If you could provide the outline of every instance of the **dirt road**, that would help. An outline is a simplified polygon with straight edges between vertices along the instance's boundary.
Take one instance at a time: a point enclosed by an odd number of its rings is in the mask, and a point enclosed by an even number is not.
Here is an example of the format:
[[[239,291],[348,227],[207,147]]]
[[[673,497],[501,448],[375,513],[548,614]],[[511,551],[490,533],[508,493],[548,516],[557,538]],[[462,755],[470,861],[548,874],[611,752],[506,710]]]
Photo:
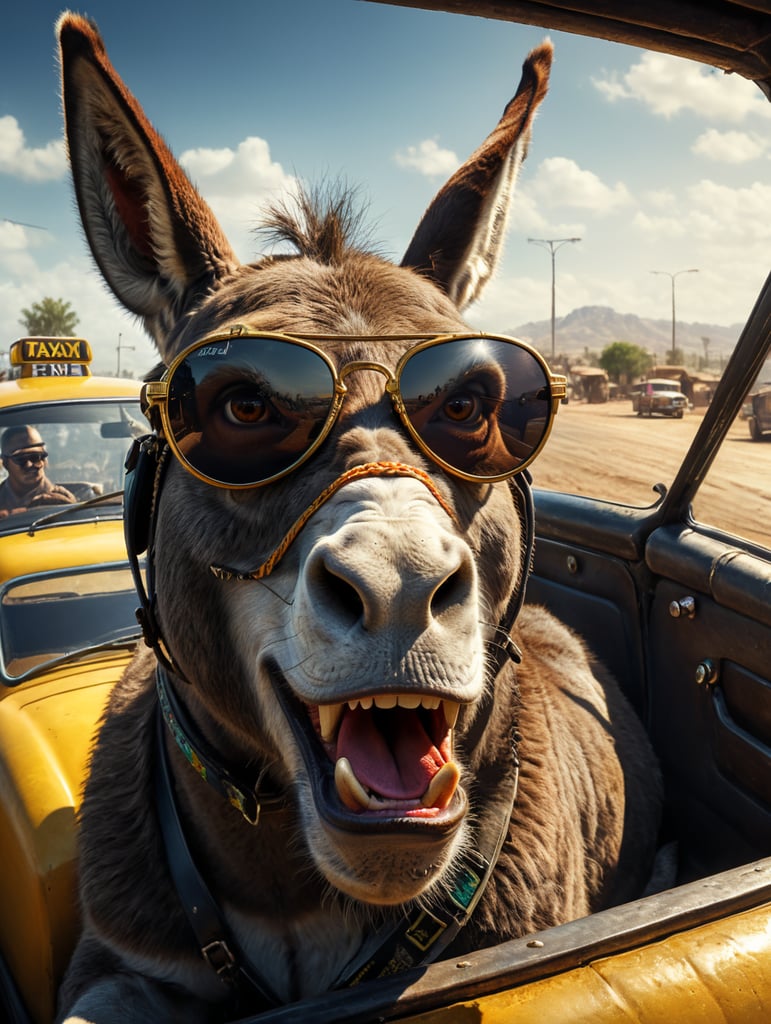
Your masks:
[[[647,507],[657,499],[652,487],[657,483],[670,484],[702,420],[701,412],[689,412],[681,420],[664,417],[639,417],[632,412],[630,401],[619,400],[599,405],[573,403],[561,406],[551,435],[543,452],[531,467],[536,486]],[[735,421],[718,457],[694,504],[694,514],[697,519],[771,547],[771,439],[763,444],[750,441],[746,420]]]

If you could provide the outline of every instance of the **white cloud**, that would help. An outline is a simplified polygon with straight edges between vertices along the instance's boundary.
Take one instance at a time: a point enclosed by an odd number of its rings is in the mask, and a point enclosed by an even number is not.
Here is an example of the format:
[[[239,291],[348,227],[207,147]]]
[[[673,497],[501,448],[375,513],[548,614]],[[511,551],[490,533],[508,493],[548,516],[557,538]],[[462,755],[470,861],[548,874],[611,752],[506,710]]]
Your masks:
[[[654,209],[661,210],[673,210],[676,206],[677,200],[675,195],[669,188],[648,191],[643,197]]]
[[[181,162],[186,165],[188,172],[194,176],[209,177],[222,172],[231,167],[235,160],[236,153],[230,148],[218,149],[199,148],[193,150],[189,150],[182,154]]]
[[[768,148],[765,141],[757,136],[735,130],[722,132],[715,129],[711,129],[698,136],[691,148],[696,155],[703,156],[713,161],[734,164],[740,164],[756,159],[764,154]]]
[[[200,148],[188,150],[181,155],[180,162],[194,178],[215,179],[215,183],[230,189],[235,188],[241,191],[262,192],[282,184],[288,179],[280,164],[272,160],[268,143],[262,138],[251,136],[239,143],[236,149],[226,148],[218,149]]]
[[[526,235],[530,235],[551,229],[551,224],[539,208],[534,196],[529,194],[526,187],[520,187],[515,190],[508,225],[508,231],[512,234],[516,233]]]
[[[0,221],[0,261],[5,261],[8,257],[15,258],[29,247],[28,230],[21,224],[8,220]]]
[[[661,241],[684,238],[690,239],[694,247],[708,244],[724,248],[733,244],[738,246],[755,241],[764,241],[771,251],[771,223],[767,215],[771,202],[771,186],[758,182],[746,187],[732,187],[706,179],[686,188],[685,194],[671,213],[639,210],[633,219],[633,225],[645,235]]]
[[[242,259],[251,259],[253,246],[248,232],[259,223],[260,212],[267,202],[276,200],[295,189],[296,179],[284,171],[281,164],[272,160],[268,143],[259,137],[247,137],[235,148],[209,149],[205,148],[191,149],[181,154],[180,163],[199,186],[201,193],[212,209]]]
[[[27,181],[39,182],[56,180],[64,177],[67,172],[67,164],[63,140],[50,141],[45,147],[29,148],[16,118],[10,115],[0,116],[0,172]]]
[[[22,253],[23,273],[19,273],[19,262],[15,264],[15,278],[0,274],[0,330],[8,345],[22,334],[21,311],[48,296],[69,300],[79,319],[76,332],[90,341],[94,355],[94,371],[114,373],[116,368],[118,335],[121,336],[121,367],[141,374],[148,370],[158,358],[151,343],[135,320],[123,310],[107,290],[87,257],[74,257],[48,268],[40,268],[29,253]]]
[[[608,305],[619,311],[662,319],[668,314],[669,280],[649,274],[653,268],[675,272],[683,268],[699,268],[699,273],[685,276],[678,284],[678,314],[683,320],[730,325],[744,319],[752,307],[766,275],[771,251],[771,221],[766,214],[771,205],[771,186],[760,182],[739,187],[706,178],[700,181],[641,191],[634,196],[634,205],[622,206],[603,219],[589,211],[577,210],[585,222],[571,224],[550,214],[574,213],[536,201],[518,196],[502,268],[479,304],[471,310],[471,322],[487,330],[511,330],[530,320],[547,320],[550,306],[550,271],[548,253],[527,245],[527,236],[583,238],[581,244],[561,248],[557,262],[556,305],[558,317],[582,305]],[[536,227],[538,215],[547,218],[544,225]],[[517,209],[523,212],[525,223],[519,223]]]
[[[708,240],[718,242],[729,241],[741,244],[746,240],[765,240],[771,249],[771,224],[767,213],[771,205],[771,185],[756,182],[747,187],[733,188],[708,180],[703,180],[686,190],[693,207],[689,220],[695,233]]]
[[[632,197],[624,184],[619,182],[612,186],[607,185],[593,172],[582,168],[572,160],[562,157],[553,157],[545,160],[540,164],[533,180],[528,184],[527,191],[542,204],[551,207],[574,207],[594,212],[598,216],[606,215],[632,203]]]
[[[143,373],[158,359],[153,347],[136,320],[124,311],[106,288],[82,246],[72,247],[61,261],[43,267],[57,241],[56,233],[32,232],[17,224],[0,222],[0,330],[5,338],[12,340],[20,335],[22,328],[19,322],[22,310],[45,296],[62,297],[70,301],[79,318],[78,331],[91,342],[97,368],[114,372],[117,357],[116,346],[121,335],[121,367]],[[260,138],[246,138],[234,149],[193,149],[182,155],[181,161],[211,207],[241,258],[251,259],[255,245],[248,232],[259,218],[261,208],[267,200],[275,200],[294,188],[296,180],[271,159],[268,144]],[[13,134],[6,132],[5,141]]]
[[[697,63],[661,53],[646,52],[625,74],[591,79],[597,90],[610,102],[638,100],[655,114],[668,118],[687,110],[710,120],[740,123],[752,114],[767,118],[771,116],[768,102],[754,84],[736,75],[727,76],[720,72]]]
[[[632,225],[652,239],[669,239],[685,237],[688,231],[683,213],[676,210],[671,216],[664,214],[652,214],[642,210],[638,210],[632,220]]]
[[[424,175],[430,177],[441,175],[450,175],[458,168],[460,161],[453,151],[441,148],[435,139],[422,140],[417,146],[409,146],[404,150],[398,151],[394,157],[398,166],[411,170],[415,170]]]

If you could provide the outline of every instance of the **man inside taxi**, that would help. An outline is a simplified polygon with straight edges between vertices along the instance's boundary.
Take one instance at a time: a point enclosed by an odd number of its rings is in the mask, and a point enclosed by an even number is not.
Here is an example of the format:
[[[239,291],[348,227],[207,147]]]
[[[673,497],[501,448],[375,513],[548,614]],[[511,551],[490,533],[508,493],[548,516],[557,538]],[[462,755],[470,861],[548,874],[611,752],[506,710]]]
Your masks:
[[[29,507],[50,504],[70,504],[77,500],[73,494],[63,486],[52,483],[45,474],[48,455],[42,437],[36,428],[28,426],[7,427],[0,438],[0,454],[3,466],[9,475],[0,485],[0,519],[14,512],[23,511]]]

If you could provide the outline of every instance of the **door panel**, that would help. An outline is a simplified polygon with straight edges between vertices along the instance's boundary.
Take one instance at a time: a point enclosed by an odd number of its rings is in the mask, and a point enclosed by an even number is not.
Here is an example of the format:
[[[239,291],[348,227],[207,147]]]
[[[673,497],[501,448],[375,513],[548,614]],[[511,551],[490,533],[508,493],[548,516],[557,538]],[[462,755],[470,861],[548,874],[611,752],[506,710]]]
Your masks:
[[[562,621],[582,637],[592,651],[616,677],[640,716],[644,718],[646,710],[644,660],[637,586],[628,564],[618,557],[598,553],[580,545],[555,541],[541,537],[536,544],[534,570],[528,583],[527,598],[530,602],[545,605]]]
[[[605,506],[602,531],[597,526],[595,504],[574,497],[536,492],[537,541],[534,571],[528,590],[528,600],[543,603],[584,636],[596,655],[612,669],[646,723],[664,772],[667,802],[666,837],[678,840],[680,880],[697,878],[771,854],[771,563],[761,552],[744,550],[690,525],[657,526],[655,509],[642,514],[631,523],[634,540],[625,551],[605,525],[608,517],[618,516],[618,528],[630,525],[628,510]],[[543,496],[545,516],[537,513]],[[645,557],[629,556],[639,548]]]

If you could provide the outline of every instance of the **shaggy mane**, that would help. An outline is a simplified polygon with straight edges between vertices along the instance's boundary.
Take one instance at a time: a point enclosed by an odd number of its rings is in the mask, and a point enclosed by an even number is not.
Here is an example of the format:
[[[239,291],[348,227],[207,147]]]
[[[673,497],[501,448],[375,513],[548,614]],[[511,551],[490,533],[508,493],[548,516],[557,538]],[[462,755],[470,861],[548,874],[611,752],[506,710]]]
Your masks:
[[[301,185],[292,197],[278,201],[268,207],[260,232],[271,247],[291,246],[295,255],[303,256],[325,264],[339,264],[352,251],[374,253],[370,228],[366,223],[368,204],[362,203],[357,189],[339,183],[308,189]]]

